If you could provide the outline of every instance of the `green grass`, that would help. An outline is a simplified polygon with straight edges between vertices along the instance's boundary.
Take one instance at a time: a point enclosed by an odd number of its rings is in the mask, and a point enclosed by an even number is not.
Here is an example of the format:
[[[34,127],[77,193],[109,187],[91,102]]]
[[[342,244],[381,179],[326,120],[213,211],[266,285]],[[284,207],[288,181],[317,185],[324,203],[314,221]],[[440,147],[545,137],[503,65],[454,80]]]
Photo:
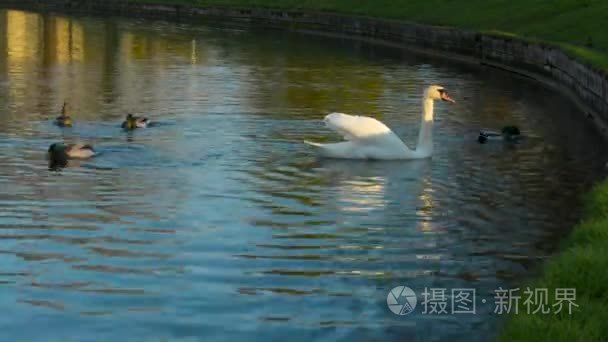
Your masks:
[[[495,32],[553,43],[562,47],[568,53],[601,69],[608,70],[608,34],[605,33],[608,26],[608,1],[602,0],[134,0],[146,3],[180,4],[198,6],[242,7],[261,7],[334,12],[410,21],[427,24],[451,26],[484,32]]]
[[[604,182],[595,188],[586,199],[586,209],[585,220],[576,227],[564,243],[562,252],[545,264],[543,274],[530,288],[548,288],[550,295],[557,288],[576,288],[577,292],[575,303],[580,306],[570,315],[566,313],[555,315],[527,314],[525,308],[520,300],[519,314],[511,316],[499,340],[504,341],[608,341],[608,280],[608,182]]]
[[[135,0],[148,3],[180,4],[202,6],[262,7],[335,12],[417,22],[425,24],[451,26],[504,36],[513,36],[533,41],[541,41],[559,46],[570,55],[604,70],[608,70],[608,1],[602,0],[375,0]],[[584,221],[578,225],[564,243],[562,253],[547,262],[542,275],[530,288],[548,288],[552,292],[556,288],[576,288],[578,309],[572,314],[528,314],[520,300],[520,314],[514,315],[508,320],[499,340],[504,341],[608,341],[608,180],[591,191],[586,200],[586,212]]]

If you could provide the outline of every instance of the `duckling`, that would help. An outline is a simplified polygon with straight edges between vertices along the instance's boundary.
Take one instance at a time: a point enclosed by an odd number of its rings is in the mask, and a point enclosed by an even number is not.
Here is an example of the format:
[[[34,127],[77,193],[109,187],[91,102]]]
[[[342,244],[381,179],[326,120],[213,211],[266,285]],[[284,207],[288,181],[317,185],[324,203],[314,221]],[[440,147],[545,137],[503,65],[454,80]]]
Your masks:
[[[147,118],[134,116],[132,114],[128,114],[124,122],[122,123],[121,127],[124,129],[128,130],[132,130],[138,128],[145,128],[149,124],[149,120]]]
[[[72,127],[72,121],[71,117],[67,114],[67,103],[64,101],[61,113],[61,115],[57,117],[55,122],[58,126],[63,127]]]
[[[501,133],[494,131],[484,130],[480,131],[478,138],[478,142],[483,144],[490,140],[497,140],[512,141],[516,140],[521,137],[519,128],[516,126],[506,126],[502,128]]]
[[[52,143],[48,149],[47,158],[49,161],[49,168],[65,167],[67,165],[68,159],[85,159],[93,157],[96,153],[94,150],[92,145],[83,143],[70,144],[56,143]]]

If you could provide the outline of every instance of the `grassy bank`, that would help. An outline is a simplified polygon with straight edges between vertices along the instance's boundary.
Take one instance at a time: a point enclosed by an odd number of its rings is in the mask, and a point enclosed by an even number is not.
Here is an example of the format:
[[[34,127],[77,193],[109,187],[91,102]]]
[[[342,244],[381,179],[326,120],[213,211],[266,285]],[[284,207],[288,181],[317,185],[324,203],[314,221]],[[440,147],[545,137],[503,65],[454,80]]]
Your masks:
[[[520,300],[519,314],[512,316],[501,336],[500,341],[608,341],[608,260],[608,182],[604,182],[593,190],[586,198],[586,211],[584,221],[578,225],[564,243],[561,253],[545,265],[541,278],[529,288],[549,288],[550,304],[554,304],[554,288],[573,288],[577,290],[575,303],[579,305],[570,316],[565,309],[559,314],[527,314],[526,309]]]
[[[426,24],[452,26],[483,32],[490,32],[549,42],[560,46],[571,55],[602,69],[608,71],[608,36],[604,29],[608,21],[608,0],[539,0],[535,1],[513,0],[283,0],[135,0],[140,2],[210,6],[258,7],[283,8],[297,10],[325,11],[411,21]],[[520,314],[512,316],[499,339],[505,341],[608,341],[608,251],[608,181],[591,191],[586,200],[586,213],[583,222],[579,224],[565,242],[561,253],[546,263],[542,275],[530,288],[549,288],[550,305],[554,303],[554,288],[573,288],[577,289],[576,304],[580,306],[570,316],[565,309],[559,314],[527,314],[521,299],[520,304]]]
[[[533,1],[521,0],[383,0],[135,0],[140,2],[151,3],[179,4],[199,6],[265,7],[334,12],[412,21],[427,24],[452,26],[484,32],[512,35],[549,42],[559,45],[570,54],[603,69],[608,71],[608,36],[605,32],[608,15],[608,1],[600,0],[537,0]]]

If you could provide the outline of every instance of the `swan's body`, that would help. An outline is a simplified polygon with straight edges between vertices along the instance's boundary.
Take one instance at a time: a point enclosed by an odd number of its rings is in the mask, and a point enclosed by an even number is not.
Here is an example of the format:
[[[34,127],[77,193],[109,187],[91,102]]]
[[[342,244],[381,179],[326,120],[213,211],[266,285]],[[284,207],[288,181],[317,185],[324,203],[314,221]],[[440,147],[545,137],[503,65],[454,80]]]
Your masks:
[[[340,113],[332,113],[326,116],[324,120],[327,127],[342,135],[347,141],[336,143],[323,144],[305,141],[306,143],[316,147],[321,155],[328,158],[392,160],[403,159],[418,159],[431,157],[433,150],[432,132],[434,112],[434,100],[441,100],[454,102],[443,88],[439,86],[431,86],[426,89],[423,98],[423,111],[418,143],[415,150],[409,149],[397,135],[387,126],[374,118],[362,116],[356,116]]]
[[[320,154],[325,157],[331,158],[354,159],[379,159],[384,160],[407,159],[424,158],[432,155],[432,145],[421,146],[415,150],[409,149],[398,136],[395,135],[390,128],[374,118],[362,116],[356,116],[340,113],[331,113],[325,117],[324,122],[331,129],[343,135],[347,141],[325,144],[306,142],[310,145],[317,147]]]

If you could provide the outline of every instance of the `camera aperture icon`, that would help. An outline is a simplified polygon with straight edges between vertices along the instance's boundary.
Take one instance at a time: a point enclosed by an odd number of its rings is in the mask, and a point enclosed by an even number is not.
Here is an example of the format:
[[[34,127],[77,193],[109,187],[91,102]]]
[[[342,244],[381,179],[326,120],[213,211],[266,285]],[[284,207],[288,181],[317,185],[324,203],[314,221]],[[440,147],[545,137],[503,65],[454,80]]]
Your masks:
[[[387,305],[390,310],[395,314],[400,315],[406,315],[412,312],[415,308],[417,303],[417,299],[416,295],[414,291],[408,287],[404,286],[397,286],[390,291],[387,296]]]

